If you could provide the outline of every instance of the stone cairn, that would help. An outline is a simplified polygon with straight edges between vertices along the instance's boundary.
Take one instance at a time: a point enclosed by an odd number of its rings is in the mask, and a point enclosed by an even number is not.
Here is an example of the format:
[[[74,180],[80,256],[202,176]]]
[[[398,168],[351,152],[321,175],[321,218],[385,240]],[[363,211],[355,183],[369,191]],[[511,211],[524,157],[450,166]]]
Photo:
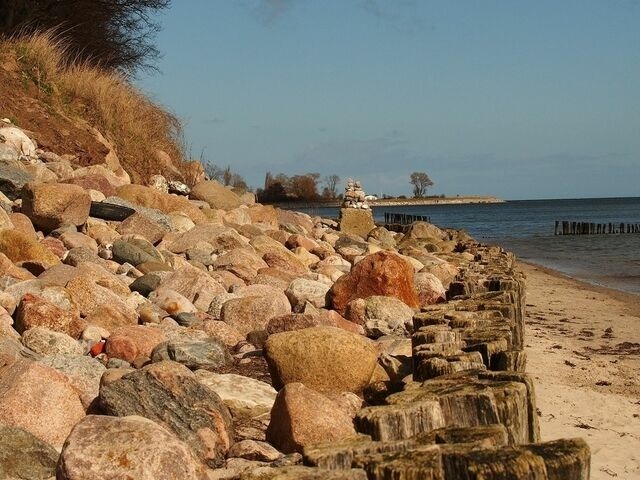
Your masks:
[[[355,183],[352,179],[348,179],[347,184],[345,188],[345,192],[343,201],[342,208],[350,208],[363,209],[367,210],[371,208],[366,201],[366,197],[365,193],[362,188],[360,181],[356,180]]]
[[[349,233],[365,237],[375,226],[373,219],[372,211],[366,201],[366,196],[359,181],[354,181],[348,178],[339,219],[340,230],[345,233]]]

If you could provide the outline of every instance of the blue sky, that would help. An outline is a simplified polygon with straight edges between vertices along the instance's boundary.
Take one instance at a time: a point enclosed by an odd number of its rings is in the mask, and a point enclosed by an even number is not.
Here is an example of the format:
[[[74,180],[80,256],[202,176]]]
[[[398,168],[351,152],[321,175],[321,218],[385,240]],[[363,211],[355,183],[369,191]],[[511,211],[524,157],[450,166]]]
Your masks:
[[[473,1],[381,0],[177,0],[161,17],[157,44],[164,57],[158,63],[161,73],[138,78],[138,87],[182,118],[193,158],[203,156],[219,166],[231,165],[254,187],[262,186],[266,171],[299,174],[309,172],[359,178],[368,193],[410,194],[409,176],[412,171],[426,171],[435,183],[430,193],[496,195],[509,199],[640,196],[640,2],[636,0],[477,0]]]

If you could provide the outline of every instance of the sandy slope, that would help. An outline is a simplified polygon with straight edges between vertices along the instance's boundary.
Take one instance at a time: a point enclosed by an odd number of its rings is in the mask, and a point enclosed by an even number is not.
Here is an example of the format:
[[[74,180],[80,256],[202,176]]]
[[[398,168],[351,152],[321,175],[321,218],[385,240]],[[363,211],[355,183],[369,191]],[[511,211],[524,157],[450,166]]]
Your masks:
[[[528,356],[528,370],[535,380],[543,440],[580,436],[586,439],[592,450],[591,479],[640,479],[640,297],[581,283],[541,267],[520,264],[527,277],[527,321],[526,344]]]

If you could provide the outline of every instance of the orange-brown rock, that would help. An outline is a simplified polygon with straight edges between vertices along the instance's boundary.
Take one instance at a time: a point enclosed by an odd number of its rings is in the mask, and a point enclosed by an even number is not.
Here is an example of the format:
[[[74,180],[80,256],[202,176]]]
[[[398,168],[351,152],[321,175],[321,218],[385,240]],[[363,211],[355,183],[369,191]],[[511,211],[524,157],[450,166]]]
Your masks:
[[[51,252],[39,243],[38,243],[34,237],[16,229],[0,230],[0,252],[7,256],[14,263],[26,261],[36,261],[48,266],[59,264],[60,260]]]
[[[159,328],[137,325],[118,327],[112,331],[110,336],[107,340],[105,347],[107,355],[111,358],[119,358],[127,361],[131,363],[138,357],[150,357],[153,350],[157,345],[167,340],[166,336]]]
[[[35,226],[45,231],[50,231],[64,224],[69,224],[78,226],[82,225],[87,221],[91,204],[91,199],[89,193],[81,187],[76,185],[53,183],[28,183],[22,191],[22,212],[29,217]]]
[[[16,212],[9,214],[9,218],[16,229],[25,233],[35,238],[36,234],[33,224],[29,218],[24,214]]]
[[[90,174],[88,175],[68,179],[63,183],[78,185],[85,189],[90,189],[98,191],[102,193],[107,197],[116,195],[116,189],[104,175],[96,174]]]
[[[209,181],[204,181],[200,182],[193,187],[191,191],[190,197],[194,199],[204,201],[209,204],[212,209],[218,209],[229,210],[240,206],[242,203],[241,199],[230,189],[213,180]]]
[[[136,212],[120,223],[116,229],[116,231],[122,235],[131,234],[141,235],[152,244],[158,243],[164,236],[169,231],[167,227],[159,223],[154,221],[142,213]]]
[[[278,333],[270,335],[264,347],[264,351],[275,389],[290,383],[299,382],[320,392],[337,392],[350,391],[359,394],[368,383],[377,363],[378,352],[372,341],[362,336],[334,327],[321,326]]]
[[[64,333],[74,338],[79,338],[87,323],[81,319],[71,311],[67,311],[39,296],[27,293],[23,296],[16,310],[16,318],[15,327],[17,331],[21,333],[37,326],[45,327],[51,330]]]
[[[420,304],[415,290],[413,266],[394,253],[386,251],[381,251],[374,254],[369,255],[355,265],[350,273],[344,275],[337,280],[327,294],[329,302],[335,310],[344,315],[349,302],[358,298],[365,298],[376,295],[396,297],[412,308],[417,308]]]
[[[78,392],[64,375],[40,363],[3,355],[0,355],[0,424],[21,428],[59,449],[75,424],[83,418],[85,414]]]
[[[271,419],[266,432],[266,437],[269,442],[284,453],[302,452],[303,448],[316,444],[347,439],[356,435],[352,420],[346,408],[322,394],[300,383],[289,383],[278,394],[271,412]]]

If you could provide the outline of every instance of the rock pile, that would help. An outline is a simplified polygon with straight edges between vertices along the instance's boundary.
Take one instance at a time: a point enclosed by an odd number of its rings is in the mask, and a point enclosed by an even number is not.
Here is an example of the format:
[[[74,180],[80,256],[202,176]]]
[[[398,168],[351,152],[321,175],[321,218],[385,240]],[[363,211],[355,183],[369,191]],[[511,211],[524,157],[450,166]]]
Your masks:
[[[586,479],[589,475],[589,448],[579,439],[540,443],[533,384],[526,374],[523,334],[525,287],[512,254],[478,244],[463,233],[416,222],[405,235],[374,227],[360,235],[338,230],[334,221],[257,204],[212,181],[203,181],[190,188],[155,176],[148,186],[134,185],[105,166],[81,167],[68,157],[41,150],[27,137],[13,132],[0,148],[0,476],[10,478],[271,479],[499,478]]]

